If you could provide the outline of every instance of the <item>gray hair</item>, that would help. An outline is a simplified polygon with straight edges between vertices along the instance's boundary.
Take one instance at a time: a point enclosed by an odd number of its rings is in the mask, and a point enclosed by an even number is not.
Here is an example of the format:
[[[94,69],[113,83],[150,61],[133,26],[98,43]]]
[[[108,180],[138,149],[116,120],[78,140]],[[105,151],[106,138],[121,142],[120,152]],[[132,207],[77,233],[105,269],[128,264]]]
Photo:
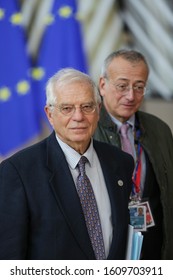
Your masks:
[[[101,102],[101,97],[99,93],[99,91],[94,81],[86,74],[78,70],[71,68],[63,68],[53,75],[48,81],[46,85],[46,104],[48,105],[52,105],[56,103],[57,97],[55,94],[55,89],[58,85],[58,87],[72,83],[76,81],[82,81],[89,84],[93,90],[93,92],[96,103],[100,104]]]
[[[146,66],[148,72],[149,74],[149,66],[146,59],[143,54],[135,50],[127,50],[124,49],[120,50],[113,52],[107,56],[107,57],[104,61],[101,71],[101,76],[107,78],[108,78],[108,74],[107,71],[109,66],[115,57],[116,58],[120,57],[132,63],[141,62],[142,60]]]

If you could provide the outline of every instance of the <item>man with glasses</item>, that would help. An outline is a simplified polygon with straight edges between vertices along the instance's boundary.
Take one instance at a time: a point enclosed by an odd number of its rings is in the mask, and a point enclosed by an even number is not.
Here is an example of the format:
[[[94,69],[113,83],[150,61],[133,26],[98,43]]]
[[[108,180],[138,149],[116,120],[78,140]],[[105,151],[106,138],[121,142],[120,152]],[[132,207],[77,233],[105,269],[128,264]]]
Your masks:
[[[146,225],[141,231],[144,236],[141,259],[173,259],[173,225],[172,221],[173,213],[173,138],[169,127],[160,119],[152,115],[139,110],[147,90],[147,83],[149,72],[149,66],[144,56],[139,52],[132,50],[120,50],[110,54],[105,60],[103,65],[99,82],[100,93],[103,99],[103,105],[101,110],[100,119],[95,134],[95,139],[115,145],[121,148],[132,155],[135,161],[135,168],[133,174],[133,181],[129,203],[129,207],[141,207],[145,206],[146,210],[145,217]],[[135,218],[131,216],[131,222],[133,223]],[[147,222],[149,218],[150,223]]]
[[[52,134],[42,141],[19,152],[1,163],[0,168],[0,259],[58,259],[62,260],[113,259],[125,259],[127,234],[129,220],[128,201],[130,193],[134,163],[132,156],[111,145],[93,140],[92,137],[98,123],[101,99],[97,87],[88,75],[71,68],[65,68],[56,73],[47,83],[46,92],[47,98],[45,111],[49,121],[53,128]]]

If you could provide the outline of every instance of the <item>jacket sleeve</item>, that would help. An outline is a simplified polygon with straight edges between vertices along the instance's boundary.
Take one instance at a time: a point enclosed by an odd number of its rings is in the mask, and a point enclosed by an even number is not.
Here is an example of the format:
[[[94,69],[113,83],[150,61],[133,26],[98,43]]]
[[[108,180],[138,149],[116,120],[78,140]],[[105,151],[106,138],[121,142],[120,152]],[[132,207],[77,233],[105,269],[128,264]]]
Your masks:
[[[13,259],[25,259],[27,250],[27,238],[28,218],[28,214],[27,203],[22,181],[18,172],[15,167],[11,164],[9,160],[3,161],[0,166],[0,260]]]

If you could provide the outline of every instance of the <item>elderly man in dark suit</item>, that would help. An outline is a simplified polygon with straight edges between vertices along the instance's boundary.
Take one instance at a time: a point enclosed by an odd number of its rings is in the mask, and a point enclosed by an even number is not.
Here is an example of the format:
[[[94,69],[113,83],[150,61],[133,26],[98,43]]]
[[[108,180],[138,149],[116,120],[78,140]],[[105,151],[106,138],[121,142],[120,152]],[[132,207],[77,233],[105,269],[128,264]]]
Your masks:
[[[42,141],[17,153],[11,157],[3,161],[0,166],[0,259],[58,259],[62,260],[113,259],[124,259],[125,257],[128,223],[129,221],[128,202],[131,186],[131,179],[134,166],[132,157],[119,149],[105,143],[101,143],[91,139],[98,123],[101,100],[96,86],[89,76],[74,69],[67,68],[60,71],[48,80],[46,91],[47,99],[45,110],[49,121],[53,128],[52,134]],[[79,186],[79,162],[81,158],[85,158],[86,162],[85,166],[88,180],[82,180],[82,192]],[[88,202],[88,193],[85,193],[85,181],[92,188],[92,201]],[[88,211],[88,207],[93,200],[95,204]],[[90,216],[92,216],[92,225],[90,228]],[[94,221],[97,215],[97,222]]]
[[[144,260],[148,260],[173,259],[173,225],[172,221],[173,213],[173,205],[172,201],[173,195],[173,136],[169,127],[164,121],[153,115],[146,112],[141,111],[140,107],[142,105],[147,88],[149,73],[149,65],[143,54],[135,50],[127,50],[123,49],[110,53],[104,61],[99,82],[100,93],[103,99],[103,103],[97,128],[95,132],[94,139],[114,145],[125,151],[130,152],[124,144],[123,137],[124,139],[123,131],[126,126],[127,130],[126,136],[127,136],[135,162],[132,190],[130,198],[130,204],[136,206],[143,202],[147,210],[145,219],[151,222],[142,231],[143,239],[142,252],[140,258]]]

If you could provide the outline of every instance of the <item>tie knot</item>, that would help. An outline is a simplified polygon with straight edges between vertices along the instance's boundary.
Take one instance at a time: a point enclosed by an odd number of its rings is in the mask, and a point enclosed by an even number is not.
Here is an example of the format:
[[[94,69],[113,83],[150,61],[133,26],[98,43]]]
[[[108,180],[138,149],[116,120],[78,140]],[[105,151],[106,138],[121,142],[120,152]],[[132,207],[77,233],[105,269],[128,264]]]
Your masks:
[[[78,163],[78,167],[81,174],[85,173],[85,163],[89,161],[88,160],[85,156],[82,156],[79,161]]]
[[[123,123],[121,127],[120,128],[120,132],[122,136],[127,136],[127,132],[129,128],[129,124],[127,123]]]

